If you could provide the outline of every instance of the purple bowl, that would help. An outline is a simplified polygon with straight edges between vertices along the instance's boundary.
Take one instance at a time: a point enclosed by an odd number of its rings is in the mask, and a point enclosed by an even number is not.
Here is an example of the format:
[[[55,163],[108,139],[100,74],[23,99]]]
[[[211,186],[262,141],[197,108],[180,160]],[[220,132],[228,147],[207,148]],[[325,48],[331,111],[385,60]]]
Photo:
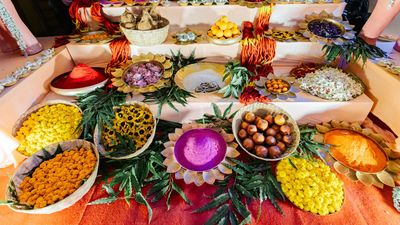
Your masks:
[[[174,154],[177,161],[180,165],[189,170],[200,172],[209,170],[214,168],[224,160],[226,153],[227,149],[227,145],[222,135],[215,131],[211,129],[194,129],[186,132],[182,135],[180,137],[177,141],[174,148]]]

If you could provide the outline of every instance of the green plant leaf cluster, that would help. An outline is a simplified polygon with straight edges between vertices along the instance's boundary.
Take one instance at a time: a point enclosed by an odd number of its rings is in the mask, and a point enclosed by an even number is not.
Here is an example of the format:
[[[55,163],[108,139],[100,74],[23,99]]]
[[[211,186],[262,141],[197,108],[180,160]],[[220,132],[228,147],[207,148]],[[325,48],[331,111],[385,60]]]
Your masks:
[[[259,215],[261,214],[261,203],[266,200],[269,200],[280,213],[283,213],[277,201],[278,200],[284,200],[285,198],[281,189],[280,185],[273,174],[270,164],[267,162],[259,160],[254,160],[250,163],[235,159],[228,159],[237,164],[234,168],[228,164],[224,164],[233,170],[232,174],[225,177],[224,181],[220,181],[215,184],[219,187],[211,197],[211,200],[203,206],[193,211],[193,213],[199,213],[210,210],[216,209],[214,213],[205,224],[209,225],[214,224],[246,224],[251,223],[252,215],[248,208],[248,204],[255,200],[260,202]]]
[[[178,103],[184,106],[187,104],[187,98],[194,97],[191,93],[179,88],[174,82],[175,73],[185,66],[196,63],[202,60],[203,58],[195,58],[195,52],[193,51],[190,56],[186,57],[179,51],[175,53],[171,51],[172,55],[170,59],[173,64],[172,68],[173,72],[173,76],[171,78],[171,86],[162,88],[154,92],[150,93],[145,93],[143,94],[145,98],[143,102],[149,102],[154,103],[158,105],[158,110],[157,117],[159,118],[162,111],[162,107],[166,104],[178,112],[179,110],[175,107],[174,102]]]
[[[348,63],[354,63],[361,59],[364,65],[367,59],[373,59],[377,58],[386,57],[386,53],[378,47],[369,44],[359,37],[352,41],[347,42],[342,45],[338,45],[333,43],[331,44],[325,44],[322,49],[324,51],[324,55],[327,62],[330,63],[341,57]]]
[[[166,172],[166,168],[163,164],[163,157],[160,152],[164,149],[163,143],[168,140],[168,133],[174,132],[175,128],[179,128],[183,125],[177,123],[163,120],[159,120],[156,130],[156,141],[152,143],[148,149],[137,157],[131,159],[121,160],[106,159],[99,171],[105,183],[102,188],[107,192],[108,196],[104,198],[98,199],[90,203],[91,205],[96,204],[106,204],[111,203],[120,199],[124,199],[129,205],[132,199],[138,203],[147,206],[149,221],[150,223],[152,216],[152,209],[149,202],[157,202],[166,196],[166,204],[169,208],[171,195],[175,192],[181,196],[186,203],[191,204],[190,200],[186,196],[180,187],[176,184],[171,175]],[[143,187],[151,186],[147,194],[143,192]]]
[[[83,129],[83,139],[89,140],[93,138],[92,135],[97,123],[101,128],[105,124],[112,128],[112,120],[115,116],[113,109],[113,107],[118,106],[126,101],[126,94],[113,89],[114,90],[107,90],[103,88],[99,88],[89,93],[81,96],[77,97],[77,104],[83,112],[83,117],[78,129]]]
[[[136,147],[132,137],[131,137],[127,135],[122,135],[119,133],[115,131],[114,131],[116,135],[119,142],[108,149],[111,151],[107,152],[107,155],[113,157],[121,157],[126,156],[136,151]]]
[[[159,118],[161,114],[162,110],[162,107],[166,104],[168,105],[176,111],[179,112],[179,110],[175,107],[174,103],[178,103],[184,106],[188,105],[187,104],[187,98],[192,97],[194,97],[191,93],[184,90],[180,88],[173,83],[171,87],[165,87],[160,89],[155,92],[147,93],[143,93],[144,97],[145,97],[144,102],[148,102],[157,104],[158,106],[157,118]]]
[[[226,64],[226,66],[224,74],[223,81],[230,79],[230,83],[226,86],[219,90],[218,92],[223,94],[225,98],[232,96],[237,99],[238,99],[244,88],[248,85],[250,81],[250,77],[254,76],[254,74],[250,72],[247,68],[241,65],[239,61],[231,61]]]
[[[227,133],[232,133],[232,125],[231,121],[234,116],[235,116],[236,112],[235,112],[231,114],[231,110],[233,105],[233,103],[232,103],[225,109],[223,113],[221,111],[219,107],[214,103],[212,103],[212,104],[214,115],[206,114],[204,114],[202,118],[195,120],[196,123],[205,124],[213,124],[213,126],[218,127],[224,129]]]
[[[314,140],[314,138],[317,133],[317,131],[315,127],[310,126],[306,125],[303,125],[299,127],[300,131],[300,140],[299,145],[297,151],[294,156],[303,158],[309,160],[314,160],[316,156],[317,157],[321,159],[321,160],[325,162],[325,158],[324,155],[329,153],[329,146],[324,144],[319,143]]]

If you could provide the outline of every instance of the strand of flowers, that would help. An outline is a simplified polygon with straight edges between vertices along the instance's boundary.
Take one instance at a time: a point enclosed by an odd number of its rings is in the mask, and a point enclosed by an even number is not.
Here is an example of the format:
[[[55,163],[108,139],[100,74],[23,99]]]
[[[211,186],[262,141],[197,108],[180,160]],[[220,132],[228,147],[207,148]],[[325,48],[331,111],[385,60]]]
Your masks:
[[[17,83],[18,79],[21,79],[26,77],[29,75],[43,64],[49,60],[54,56],[55,52],[54,48],[51,48],[44,51],[43,52],[39,57],[36,57],[34,61],[29,61],[25,63],[24,67],[20,68],[16,70],[11,74],[0,80],[0,93],[7,87],[11,86]]]
[[[13,37],[16,41],[20,49],[24,55],[25,56],[27,56],[27,52],[26,51],[27,47],[23,39],[22,35],[20,31],[15,24],[14,20],[11,17],[4,5],[2,0],[0,0],[0,18],[3,23],[9,31]]]

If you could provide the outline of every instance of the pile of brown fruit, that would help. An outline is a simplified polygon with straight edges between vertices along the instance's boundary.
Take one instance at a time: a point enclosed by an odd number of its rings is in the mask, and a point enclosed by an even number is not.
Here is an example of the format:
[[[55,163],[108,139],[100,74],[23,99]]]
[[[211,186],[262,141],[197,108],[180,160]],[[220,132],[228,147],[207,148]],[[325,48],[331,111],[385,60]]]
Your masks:
[[[243,147],[250,152],[260,157],[265,158],[269,158],[273,159],[278,158],[283,154],[293,141],[293,139],[291,135],[292,131],[291,127],[287,123],[287,119],[284,114],[279,114],[275,116],[267,114],[263,117],[257,116],[252,112],[246,112],[243,117],[243,121],[241,122],[240,127],[238,132],[238,136],[241,140]]]

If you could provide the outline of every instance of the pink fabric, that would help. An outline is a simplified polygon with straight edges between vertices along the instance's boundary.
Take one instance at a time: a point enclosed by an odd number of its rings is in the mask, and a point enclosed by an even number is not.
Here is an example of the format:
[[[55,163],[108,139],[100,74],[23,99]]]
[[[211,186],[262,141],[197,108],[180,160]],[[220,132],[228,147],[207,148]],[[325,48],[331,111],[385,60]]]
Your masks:
[[[389,0],[378,0],[376,5],[371,15],[366,23],[362,29],[361,34],[360,34],[367,43],[371,44],[375,44],[377,39],[383,31],[393,20],[400,12],[400,1],[396,0],[393,6],[389,8]]]
[[[39,52],[43,49],[41,45],[38,41],[26,26],[20,18],[11,0],[2,0],[3,4],[14,21],[16,25],[20,31],[27,49],[27,55],[31,55],[35,54]],[[18,45],[6,28],[0,19],[0,36],[1,46],[0,50],[3,52],[9,52],[18,49]]]

